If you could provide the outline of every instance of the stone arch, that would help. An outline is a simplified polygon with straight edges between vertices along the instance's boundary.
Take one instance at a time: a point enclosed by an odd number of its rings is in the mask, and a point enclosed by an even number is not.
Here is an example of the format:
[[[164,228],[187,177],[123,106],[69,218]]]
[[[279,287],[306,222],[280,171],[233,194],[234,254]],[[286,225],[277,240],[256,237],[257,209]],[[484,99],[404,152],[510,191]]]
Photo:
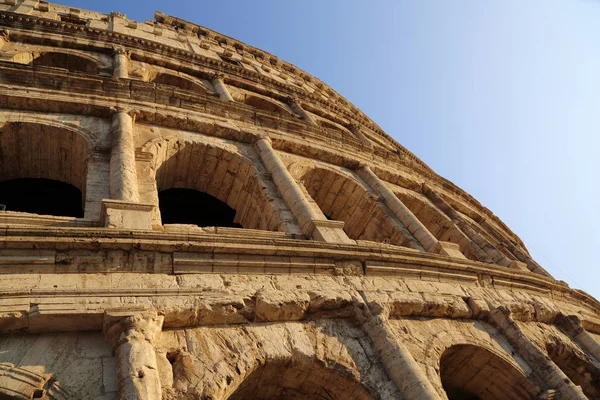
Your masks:
[[[551,359],[567,376],[574,384],[580,386],[585,394],[591,399],[596,399],[600,398],[600,367],[598,363],[594,363],[590,358],[578,349],[561,341],[559,338],[553,338],[556,340],[546,343],[546,351]]]
[[[202,82],[189,77],[178,74],[177,75],[168,73],[161,72],[157,72],[151,76],[150,81],[156,84],[168,85],[192,92],[205,94],[210,92],[212,95],[212,91]]]
[[[494,328],[485,323],[479,322],[461,324],[462,330],[455,332],[451,332],[446,329],[440,331],[431,337],[425,346],[424,362],[427,366],[426,371],[429,379],[440,395],[447,396],[446,389],[443,384],[442,373],[443,368],[452,369],[452,358],[446,368],[442,364],[444,356],[450,349],[454,348],[460,357],[461,350],[467,349],[467,352],[462,352],[466,359],[469,354],[469,349],[477,355],[481,355],[502,365],[502,371],[508,370],[514,382],[518,382],[524,393],[532,397],[514,397],[518,398],[535,398],[542,391],[540,386],[541,382],[537,382],[532,369],[512,348],[504,338],[496,333]],[[468,367],[465,362],[454,369]],[[479,365],[471,365],[473,370],[478,369]],[[486,399],[495,397],[472,397]],[[510,397],[498,397],[501,399]]]
[[[53,51],[43,51],[41,52],[34,52],[31,63],[34,67],[39,66],[58,68],[62,68],[71,71],[96,75],[100,70],[100,66],[95,58],[88,56],[83,53],[79,53],[75,54],[71,52]]]
[[[86,151],[91,152],[98,146],[99,139],[97,134],[83,127],[68,123],[66,116],[60,116],[56,119],[52,119],[49,115],[41,115],[37,113],[21,112],[11,112],[0,113],[0,127],[6,124],[13,123],[25,123],[41,125],[46,125],[57,129],[71,132],[80,136],[85,140],[86,146]]]
[[[32,399],[51,400],[70,400],[74,398],[66,391],[59,384],[50,374],[43,374],[21,367],[16,367],[12,364],[8,363],[0,363],[0,398],[8,400]]]
[[[377,196],[372,193],[362,181],[350,174],[342,171],[319,166],[309,170],[299,177],[311,198],[328,218],[345,222],[344,230],[350,238],[357,240],[365,240],[388,243],[400,246],[414,247],[414,240],[410,234],[380,200]]]
[[[327,392],[336,400],[349,399],[388,400],[401,398],[401,394],[376,357],[369,338],[350,320],[336,319],[305,322],[292,322],[265,324],[250,324],[243,326],[204,327],[192,328],[186,332],[179,330],[170,332],[168,337],[179,338],[189,334],[189,345],[180,345],[186,341],[170,340],[165,334],[157,345],[158,368],[161,376],[169,375],[173,376],[163,386],[163,397],[183,399],[211,398],[215,400],[256,399],[329,399]]]
[[[487,348],[470,344],[459,344],[447,348],[440,358],[440,377],[444,390],[450,400],[477,399],[481,400],[508,399],[523,400],[536,399],[540,389],[530,384],[528,377],[503,356]]]
[[[55,181],[71,185],[81,193],[80,203],[81,211],[73,211],[73,216],[82,216],[87,181],[88,141],[74,130],[66,128],[59,124],[46,124],[27,122],[9,122],[0,127],[0,180],[4,182],[27,179]],[[43,187],[49,187],[44,182]]]
[[[294,115],[292,111],[289,110],[289,108],[281,103],[263,96],[258,95],[254,94],[246,94],[243,100],[244,104],[248,105],[260,110],[290,116]]]
[[[349,137],[359,140],[356,136],[346,128],[336,123],[326,119],[318,117],[318,121],[321,127],[325,128],[332,139],[340,140],[345,137]]]
[[[291,361],[279,361],[266,363],[255,369],[243,379],[232,394],[226,398],[230,400],[268,400],[281,399],[310,400],[315,399],[336,400],[340,399],[349,400],[374,400],[375,398],[358,382],[354,376],[329,368],[325,365],[319,363],[315,360],[308,363],[295,363]]]
[[[457,227],[453,223],[448,216],[441,211],[424,196],[418,193],[403,189],[398,188],[393,192],[401,201],[433,235],[439,240],[458,244],[461,252],[468,258],[475,261],[489,261],[484,258],[485,254],[482,251],[476,252],[475,246],[467,236]]]
[[[157,191],[176,188],[196,190],[207,194],[221,201],[236,211],[234,221],[247,229],[254,229],[289,232],[292,225],[296,225],[291,214],[278,195],[273,183],[260,164],[249,155],[246,149],[237,144],[206,143],[187,140],[158,139],[143,147],[154,155],[154,168]]]

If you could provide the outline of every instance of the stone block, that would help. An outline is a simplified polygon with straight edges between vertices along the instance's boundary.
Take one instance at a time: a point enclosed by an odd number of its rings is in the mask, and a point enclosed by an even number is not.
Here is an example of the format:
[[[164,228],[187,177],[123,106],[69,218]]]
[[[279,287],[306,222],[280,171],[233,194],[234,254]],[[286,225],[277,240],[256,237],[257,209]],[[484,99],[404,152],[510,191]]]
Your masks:
[[[101,224],[106,227],[111,228],[131,230],[152,230],[152,212],[154,205],[152,204],[140,203],[103,199],[102,204]]]

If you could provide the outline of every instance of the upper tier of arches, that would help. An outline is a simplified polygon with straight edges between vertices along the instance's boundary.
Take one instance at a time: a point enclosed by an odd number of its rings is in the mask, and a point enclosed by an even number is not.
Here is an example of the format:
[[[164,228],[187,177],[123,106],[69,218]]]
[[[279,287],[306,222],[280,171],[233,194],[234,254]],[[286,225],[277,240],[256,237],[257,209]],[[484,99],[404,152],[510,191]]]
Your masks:
[[[78,73],[85,73],[91,75],[108,74],[114,66],[113,55],[101,54],[70,49],[56,49],[49,46],[32,46],[32,51],[18,52],[19,43],[12,43],[14,55],[13,61],[41,67],[55,67]],[[130,61],[129,72],[132,77],[141,78],[157,85],[164,85],[201,95],[217,96],[217,92],[211,80],[215,77],[206,72],[197,72],[195,77],[190,68],[185,68],[186,72],[174,72],[165,62],[161,65],[153,65],[148,57],[143,60],[132,56]],[[255,83],[254,91],[248,90],[252,84],[248,84],[243,88],[233,86],[237,80],[228,80],[226,85],[235,101],[265,112],[298,120],[302,117],[280,97],[264,95],[270,90]],[[345,137],[357,140],[356,134],[347,128],[350,121],[346,115],[336,115],[329,111],[318,115],[313,113],[318,125],[335,140]],[[357,238],[387,242],[404,245],[411,241],[410,236],[402,232],[402,227],[393,229],[383,235],[386,239],[377,238],[377,234],[365,234],[355,231],[370,227],[352,226],[347,225],[347,230],[352,231],[352,236]],[[468,258],[480,261],[488,261],[469,246],[460,232],[450,229],[444,233],[440,232],[436,237],[440,240],[445,240],[457,243]],[[489,233],[481,233],[492,243],[502,248],[502,252],[509,258],[517,257],[502,245],[502,240]],[[376,215],[375,219],[388,218],[385,207],[373,206],[372,210]],[[364,138],[373,138],[373,132],[364,131]],[[377,146],[383,146],[384,142],[372,141]],[[392,217],[392,225],[396,224]],[[85,197],[85,188],[82,192]]]

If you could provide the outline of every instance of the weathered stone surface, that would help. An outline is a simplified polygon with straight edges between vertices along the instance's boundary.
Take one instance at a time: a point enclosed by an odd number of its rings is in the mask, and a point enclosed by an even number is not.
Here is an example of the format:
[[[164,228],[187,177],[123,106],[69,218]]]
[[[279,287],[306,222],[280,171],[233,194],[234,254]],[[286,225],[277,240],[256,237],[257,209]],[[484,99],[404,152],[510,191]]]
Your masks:
[[[600,302],[552,278],[528,253],[520,239],[475,199],[440,176],[378,128],[370,119],[321,81],[268,53],[195,24],[157,12],[154,20],[138,23],[117,12],[104,14],[33,0],[0,0],[0,183],[43,179],[70,185],[82,195],[65,215],[36,208],[51,202],[45,195],[22,200],[34,205],[19,212],[6,196],[26,193],[0,188],[0,203],[9,205],[0,216],[0,398],[105,399],[420,399],[477,398],[483,399],[592,398],[600,397]],[[168,207],[168,191],[180,202]],[[188,200],[189,193],[205,195]]]

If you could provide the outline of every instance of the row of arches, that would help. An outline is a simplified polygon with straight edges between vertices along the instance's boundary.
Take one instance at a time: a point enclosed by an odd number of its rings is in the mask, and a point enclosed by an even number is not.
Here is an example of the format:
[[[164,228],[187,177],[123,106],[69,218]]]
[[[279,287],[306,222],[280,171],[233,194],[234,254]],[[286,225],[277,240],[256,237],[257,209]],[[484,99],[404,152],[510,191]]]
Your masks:
[[[336,344],[340,364],[332,363],[307,354],[300,356],[294,353],[268,354],[251,362],[239,362],[229,371],[226,363],[219,359],[219,367],[212,369],[210,373],[220,372],[225,374],[224,382],[203,382],[205,391],[215,398],[231,400],[311,400],[315,399],[334,400],[368,400],[397,398],[398,394],[392,385],[378,369],[377,364],[370,364],[369,369],[359,363],[361,352],[349,350],[341,343]],[[443,350],[433,374],[428,377],[437,388],[439,396],[451,400],[531,400],[548,397],[543,394],[550,389],[547,382],[540,381],[532,369],[521,365],[510,356],[510,347],[500,351],[485,345],[458,340]],[[43,374],[38,373],[39,367],[24,367],[2,362],[0,366],[0,399],[46,398],[61,399],[80,398],[76,388],[71,384],[72,393],[66,391],[59,376],[51,375],[52,369]],[[549,357],[577,385],[581,387],[586,397],[590,399],[599,399],[600,387],[600,371],[598,364],[576,355],[576,350],[556,350],[556,343],[549,343],[547,349]],[[189,352],[176,351],[164,353],[166,368],[170,368],[170,381],[163,381],[162,385],[173,389],[165,389],[183,398],[196,398],[194,391],[203,387],[202,382],[198,382],[198,371],[211,366],[198,363]],[[337,341],[336,337],[330,337],[329,342]]]
[[[156,195],[146,201],[158,205],[156,220],[163,223],[179,223],[203,226],[220,226],[277,231],[289,231],[296,222],[252,148],[245,144],[199,142],[195,139],[160,138],[145,144],[142,150],[153,155],[153,174],[150,178],[155,181]],[[0,127],[0,204],[5,204],[8,211],[18,211],[80,218],[84,217],[85,203],[93,200],[99,205],[102,199],[92,199],[96,192],[87,197],[88,167],[97,168],[98,160],[91,155],[94,144],[76,130],[35,122],[9,122]],[[291,158],[286,161],[294,178],[304,186],[306,197],[329,218],[344,222],[347,235],[352,239],[380,242],[409,247],[414,239],[383,202],[354,171],[336,168],[311,161],[301,162]],[[457,243],[468,258],[478,260],[478,255],[472,252],[468,240],[451,222],[448,218],[421,194],[398,188],[395,194],[438,239]],[[107,180],[107,176],[98,176],[94,169],[96,186]]]
[[[101,74],[108,75],[112,73],[111,66],[105,61],[101,62],[97,59],[82,52],[47,50],[22,53],[16,54],[10,59],[14,62],[30,65],[34,67],[43,67],[58,68],[74,72],[95,75]],[[142,69],[133,71],[136,78],[158,85],[211,96],[219,96],[209,79],[196,77],[180,72],[168,71],[164,69]],[[285,102],[257,93],[253,91],[235,87],[229,87],[233,100],[259,110],[290,117],[302,118]],[[346,127],[329,119],[310,113],[313,120],[333,139],[339,140],[344,137],[349,137],[359,140],[363,139],[358,137]]]

